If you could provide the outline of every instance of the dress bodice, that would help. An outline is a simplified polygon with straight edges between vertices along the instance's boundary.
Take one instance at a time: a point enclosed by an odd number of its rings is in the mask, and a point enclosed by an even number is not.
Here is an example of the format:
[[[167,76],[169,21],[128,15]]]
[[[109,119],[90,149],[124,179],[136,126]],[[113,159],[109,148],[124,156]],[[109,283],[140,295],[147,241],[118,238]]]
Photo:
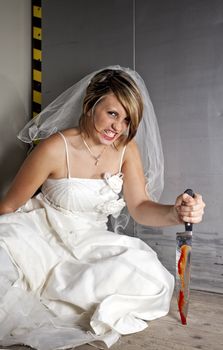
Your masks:
[[[108,173],[105,173],[103,178],[99,179],[93,179],[70,177],[69,153],[66,139],[62,133],[59,133],[64,141],[66,155],[67,171],[68,177],[59,179],[47,179],[42,186],[42,193],[44,198],[50,205],[59,210],[75,213],[92,213],[94,212],[104,214],[107,216],[111,214],[116,217],[118,216],[121,210],[125,205],[124,200],[119,196],[122,190],[123,180],[123,175],[121,172],[121,167],[125,149],[124,147],[121,156],[119,170],[116,174],[112,175]]]
[[[68,178],[56,179],[47,179],[42,186],[42,191],[44,198],[50,205],[59,210],[72,212],[75,213],[89,213],[96,212],[104,214],[107,216],[111,214],[117,216],[125,205],[124,200],[120,197],[123,181],[121,172],[114,175],[106,174],[103,179]]]

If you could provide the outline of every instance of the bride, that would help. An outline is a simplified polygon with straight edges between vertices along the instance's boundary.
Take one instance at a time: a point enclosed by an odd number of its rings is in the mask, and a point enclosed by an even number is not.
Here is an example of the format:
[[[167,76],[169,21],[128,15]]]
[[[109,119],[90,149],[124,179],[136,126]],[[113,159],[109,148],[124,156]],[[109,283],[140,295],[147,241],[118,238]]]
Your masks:
[[[174,285],[174,278],[159,261],[155,252],[141,240],[120,233],[120,227],[126,226],[129,215],[141,225],[156,226],[176,225],[185,222],[197,223],[201,221],[205,205],[199,193],[193,198],[186,194],[180,194],[173,205],[161,204],[154,200],[162,191],[162,156],[159,134],[153,109],[143,82],[136,72],[115,66],[91,74],[65,92],[25,127],[18,136],[25,142],[42,139],[26,159],[14,180],[10,189],[0,203],[0,345],[24,344],[40,350],[64,349],[100,340],[108,347],[115,343],[121,335],[140,331],[147,327],[147,321],[163,316],[168,313]],[[114,231],[108,229],[108,216],[113,218]],[[80,108],[82,103],[82,110],[78,125],[74,127]],[[41,193],[35,194],[41,186]]]

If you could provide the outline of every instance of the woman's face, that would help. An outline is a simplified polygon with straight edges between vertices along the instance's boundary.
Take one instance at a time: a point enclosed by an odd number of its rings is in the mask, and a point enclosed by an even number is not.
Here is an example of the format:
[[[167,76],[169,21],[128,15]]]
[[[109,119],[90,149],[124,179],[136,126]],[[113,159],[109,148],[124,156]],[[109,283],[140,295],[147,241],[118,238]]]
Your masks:
[[[125,110],[114,94],[108,94],[101,99],[96,105],[93,110],[90,111],[89,117],[92,118],[94,128],[92,136],[98,141],[103,144],[109,145],[118,139],[122,134],[126,132],[131,118],[127,115]]]

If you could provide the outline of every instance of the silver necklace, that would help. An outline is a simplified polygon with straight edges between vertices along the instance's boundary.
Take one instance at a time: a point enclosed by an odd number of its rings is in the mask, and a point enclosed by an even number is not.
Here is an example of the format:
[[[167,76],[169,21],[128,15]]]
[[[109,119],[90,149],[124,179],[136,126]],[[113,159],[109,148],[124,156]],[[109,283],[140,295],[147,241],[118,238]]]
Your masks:
[[[83,138],[81,134],[81,137],[85,146],[86,146],[86,148],[92,157],[93,159],[94,157],[95,162],[95,166],[97,166],[101,157],[103,154],[106,148],[106,145],[98,156],[95,156],[88,145],[84,138]]]

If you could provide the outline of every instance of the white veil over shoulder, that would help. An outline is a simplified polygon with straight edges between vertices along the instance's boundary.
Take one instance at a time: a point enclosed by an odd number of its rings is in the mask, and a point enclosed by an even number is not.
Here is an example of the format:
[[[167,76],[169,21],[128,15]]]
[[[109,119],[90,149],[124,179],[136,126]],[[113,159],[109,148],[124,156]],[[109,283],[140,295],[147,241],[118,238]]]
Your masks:
[[[129,74],[134,80],[138,86],[142,96],[144,105],[143,112],[143,116],[135,138],[140,150],[143,163],[144,171],[147,181],[147,190],[150,196],[153,200],[158,201],[162,193],[164,182],[163,178],[164,172],[164,163],[161,140],[158,125],[153,106],[148,93],[147,89],[143,80],[137,72],[130,69],[116,65],[103,68],[99,70],[95,71],[88,75],[65,91],[45,108],[37,116],[30,120],[18,134],[18,138],[24,142],[31,143],[36,140],[47,138],[52,134],[64,129],[77,126],[82,112],[82,105],[86,89],[93,76],[100,71],[106,69],[122,70]],[[127,225],[126,214],[121,214],[115,221],[115,229],[120,232]]]

